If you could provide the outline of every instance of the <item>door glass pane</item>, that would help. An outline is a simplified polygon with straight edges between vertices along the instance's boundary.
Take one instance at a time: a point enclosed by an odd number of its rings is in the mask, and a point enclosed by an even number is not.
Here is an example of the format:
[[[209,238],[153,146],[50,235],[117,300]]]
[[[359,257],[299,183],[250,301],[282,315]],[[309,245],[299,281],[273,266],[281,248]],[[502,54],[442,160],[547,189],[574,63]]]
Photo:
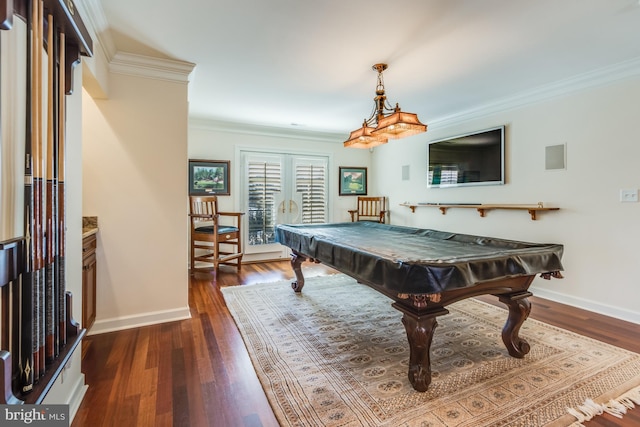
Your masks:
[[[278,161],[260,161],[251,160],[247,161],[248,178],[248,245],[259,245],[275,243],[275,236],[274,232],[276,215],[276,201],[282,191],[282,164]]]
[[[295,191],[302,196],[302,223],[307,224],[327,222],[326,213],[326,191],[327,185],[326,162],[300,162],[296,163],[295,178]]]

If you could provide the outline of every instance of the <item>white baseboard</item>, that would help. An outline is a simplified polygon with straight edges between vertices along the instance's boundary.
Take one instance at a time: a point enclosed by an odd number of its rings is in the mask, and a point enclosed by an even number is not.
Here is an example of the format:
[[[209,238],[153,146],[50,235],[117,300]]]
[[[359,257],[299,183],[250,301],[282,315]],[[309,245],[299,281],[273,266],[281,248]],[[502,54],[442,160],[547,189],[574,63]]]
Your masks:
[[[89,386],[84,381],[85,377],[83,373],[74,386],[68,402],[69,408],[70,426],[73,421],[78,410]]]
[[[69,426],[75,416],[89,387],[85,383],[85,376],[81,371],[81,345],[75,348],[71,357],[63,367],[49,390],[42,400],[42,404],[64,404],[69,405]]]
[[[116,318],[96,320],[87,335],[95,335],[110,332],[163,323],[188,319],[192,317],[188,306],[184,308],[162,311],[151,312]]]
[[[623,309],[616,307],[581,298],[574,297],[561,293],[533,286],[530,289],[535,296],[576,307],[597,313],[633,323],[640,324],[640,312]]]

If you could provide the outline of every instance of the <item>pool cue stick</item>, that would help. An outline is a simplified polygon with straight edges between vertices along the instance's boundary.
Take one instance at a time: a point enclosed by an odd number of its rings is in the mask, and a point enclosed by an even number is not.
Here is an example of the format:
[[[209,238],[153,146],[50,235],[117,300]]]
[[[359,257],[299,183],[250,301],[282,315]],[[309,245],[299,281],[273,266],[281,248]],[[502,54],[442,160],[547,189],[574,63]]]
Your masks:
[[[65,270],[65,248],[66,242],[65,219],[65,211],[66,207],[64,195],[64,191],[66,128],[66,96],[65,92],[66,82],[66,37],[64,32],[61,31],[59,43],[60,48],[59,57],[59,109],[58,118],[58,213],[57,217],[58,221],[58,260],[56,264],[58,268],[58,345],[59,349],[66,345],[66,312],[65,293],[66,289]]]
[[[35,0],[28,3],[27,23],[30,28],[30,37],[27,46],[27,87],[26,130],[27,142],[25,148],[25,248],[26,253],[25,270],[21,286],[20,333],[20,389],[23,394],[29,393],[33,389],[34,379],[34,361],[33,349],[35,340],[33,322],[33,300],[35,276],[34,269],[35,250],[32,237],[35,233],[34,217],[35,213],[34,205],[33,168],[33,153],[36,149],[35,123],[36,119],[36,96],[35,83],[37,15]]]
[[[43,86],[43,80],[45,77],[44,60],[42,54],[46,55],[46,51],[44,51],[45,35],[44,31],[46,18],[44,15],[44,0],[39,0],[40,41],[39,45],[41,54],[39,58],[39,97],[41,101],[39,105],[40,110],[39,114],[40,120],[39,125],[40,129],[39,133],[40,143],[40,163],[41,169],[40,178],[40,207],[39,211],[40,219],[40,246],[39,303],[39,312],[38,316],[39,324],[38,354],[39,360],[39,376],[41,377],[45,374],[46,364],[45,366],[46,305],[46,232],[46,162],[46,145],[44,124],[45,116],[43,102],[46,96]]]
[[[34,99],[32,111],[33,122],[32,123],[33,130],[32,139],[33,143],[32,160],[32,168],[33,178],[32,182],[33,194],[33,224],[32,243],[33,255],[32,306],[33,347],[32,345],[33,358],[34,384],[37,382],[39,375],[39,367],[38,346],[39,335],[38,328],[39,274],[40,264],[38,260],[40,249],[39,224],[40,188],[40,169],[39,162],[40,154],[39,121],[40,123],[39,108],[40,103],[39,88],[39,74],[38,70],[40,57],[39,32],[40,31],[39,14],[39,0],[35,0],[33,9],[34,15],[33,24],[33,64],[32,68],[33,78],[33,87]]]
[[[33,67],[34,79],[34,93],[33,126],[34,130],[33,137],[33,189],[34,193],[33,202],[34,213],[33,218],[33,232],[32,236],[34,256],[33,265],[33,306],[32,311],[33,343],[33,357],[34,383],[37,383],[40,375],[40,359],[39,355],[40,337],[40,323],[39,319],[41,272],[42,235],[41,224],[42,188],[41,176],[42,170],[41,159],[42,155],[41,138],[41,104],[42,100],[41,93],[41,42],[42,22],[40,18],[40,0],[36,0],[34,4],[35,17],[33,22],[34,34],[34,63]]]
[[[44,374],[44,288],[45,284],[44,257],[44,229],[43,224],[44,196],[43,192],[44,188],[43,182],[44,176],[44,151],[42,132],[42,122],[43,118],[42,107],[43,94],[42,89],[42,67],[43,27],[44,21],[42,0],[36,0],[36,36],[35,57],[36,61],[35,72],[36,83],[35,88],[36,94],[35,123],[35,131],[36,141],[33,159],[34,163],[33,176],[35,219],[35,231],[33,236],[35,253],[34,270],[35,275],[34,292],[34,334],[35,338],[34,353],[34,381],[38,382],[40,376]]]
[[[57,318],[55,314],[56,305],[54,272],[55,268],[54,259],[54,249],[56,245],[56,228],[53,222],[57,223],[54,217],[54,203],[55,205],[53,168],[54,162],[54,119],[56,104],[54,97],[55,92],[54,82],[55,48],[53,15],[48,14],[47,19],[48,24],[47,31],[47,136],[46,165],[45,210],[46,214],[45,221],[45,292],[44,296],[45,306],[45,362],[50,363],[54,358],[56,352],[54,348],[55,337],[54,328]]]

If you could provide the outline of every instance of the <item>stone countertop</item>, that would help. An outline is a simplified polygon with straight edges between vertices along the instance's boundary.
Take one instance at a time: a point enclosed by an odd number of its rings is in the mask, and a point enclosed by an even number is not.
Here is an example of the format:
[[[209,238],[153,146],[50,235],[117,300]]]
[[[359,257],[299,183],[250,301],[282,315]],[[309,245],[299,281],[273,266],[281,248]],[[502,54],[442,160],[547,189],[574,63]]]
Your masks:
[[[98,228],[96,227],[83,227],[83,232],[82,237],[83,239],[97,233],[98,232]]]
[[[97,233],[98,229],[98,220],[96,216],[83,216],[83,236],[82,234],[83,239],[87,237]]]

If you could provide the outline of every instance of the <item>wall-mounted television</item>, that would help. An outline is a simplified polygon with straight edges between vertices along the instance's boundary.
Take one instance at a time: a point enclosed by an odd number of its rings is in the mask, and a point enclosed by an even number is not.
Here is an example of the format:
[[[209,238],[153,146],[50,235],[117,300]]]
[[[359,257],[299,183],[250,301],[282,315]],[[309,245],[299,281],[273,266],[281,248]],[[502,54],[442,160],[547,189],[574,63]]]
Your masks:
[[[504,162],[505,134],[504,136],[505,126],[501,126],[435,141],[428,143],[428,187],[446,187],[492,185],[505,184]]]

